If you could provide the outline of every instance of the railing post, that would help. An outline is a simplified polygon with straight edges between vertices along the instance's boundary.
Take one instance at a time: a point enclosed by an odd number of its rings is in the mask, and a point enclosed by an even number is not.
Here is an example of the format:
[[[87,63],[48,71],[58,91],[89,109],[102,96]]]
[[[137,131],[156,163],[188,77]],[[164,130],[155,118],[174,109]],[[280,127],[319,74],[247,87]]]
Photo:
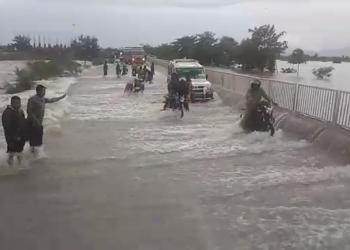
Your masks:
[[[337,124],[338,120],[338,116],[340,108],[341,92],[340,90],[337,90],[336,93],[335,101],[333,110],[332,123],[333,125]]]
[[[272,81],[270,80],[268,80],[268,95],[275,100],[275,98],[276,97],[272,96]]]
[[[293,111],[297,111],[298,98],[299,90],[299,84],[296,84],[294,93],[293,98],[293,104],[292,109]]]
[[[223,73],[219,73],[221,74],[221,82],[222,84],[220,85],[224,86],[224,74]]]
[[[234,92],[236,89],[236,75],[234,74],[233,73],[231,78],[232,80],[232,85]]]

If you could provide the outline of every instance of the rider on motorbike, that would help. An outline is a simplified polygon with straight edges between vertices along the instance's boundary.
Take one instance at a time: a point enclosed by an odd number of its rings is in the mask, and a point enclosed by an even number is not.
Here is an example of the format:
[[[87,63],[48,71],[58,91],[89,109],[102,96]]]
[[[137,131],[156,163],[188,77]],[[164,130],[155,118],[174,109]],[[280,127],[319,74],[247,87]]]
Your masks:
[[[166,109],[169,104],[169,107],[171,103],[177,92],[179,80],[179,77],[177,73],[175,72],[173,73],[172,73],[170,81],[169,81],[167,86],[168,90],[167,100],[166,100],[163,108],[164,110]]]
[[[247,128],[248,127],[248,123],[252,118],[252,116],[260,103],[262,98],[266,99],[269,103],[270,104],[271,103],[277,106],[278,104],[272,100],[272,98],[268,96],[264,89],[261,86],[261,81],[257,79],[255,79],[251,81],[251,86],[248,90],[246,94],[246,105],[245,114],[240,124],[243,129]]]
[[[189,93],[189,91],[188,84],[186,79],[185,78],[181,78],[178,83],[176,91],[179,97],[184,97],[186,101]],[[184,104],[185,109],[188,111],[189,111],[189,107],[187,101]]]

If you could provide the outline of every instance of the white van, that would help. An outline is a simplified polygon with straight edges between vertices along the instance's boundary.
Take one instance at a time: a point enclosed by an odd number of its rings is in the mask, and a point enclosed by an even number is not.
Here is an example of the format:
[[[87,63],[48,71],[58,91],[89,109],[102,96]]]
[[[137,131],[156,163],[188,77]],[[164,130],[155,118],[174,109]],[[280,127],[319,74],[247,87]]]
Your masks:
[[[190,76],[192,82],[191,101],[208,100],[213,98],[213,91],[211,83],[207,80],[207,76],[204,68],[199,62],[194,59],[175,59],[170,61],[168,67],[168,74],[167,81],[169,82],[171,78],[171,74],[175,72],[181,77],[186,78],[186,76]]]

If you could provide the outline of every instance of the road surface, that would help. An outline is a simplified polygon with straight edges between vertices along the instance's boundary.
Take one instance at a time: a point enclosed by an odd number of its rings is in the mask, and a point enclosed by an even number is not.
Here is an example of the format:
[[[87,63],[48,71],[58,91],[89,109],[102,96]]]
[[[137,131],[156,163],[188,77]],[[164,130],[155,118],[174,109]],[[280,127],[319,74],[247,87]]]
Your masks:
[[[155,84],[146,86],[144,96],[126,96],[122,94],[126,78],[117,80],[115,76],[102,77],[100,67],[87,72],[70,88],[68,100],[71,105],[70,112],[61,122],[61,132],[48,131],[45,138],[45,151],[48,158],[31,162],[31,169],[21,174],[0,178],[0,249],[14,250],[191,250],[320,249],[350,249],[350,167],[333,167],[327,157],[319,154],[306,142],[289,140],[279,131],[274,138],[258,133],[243,135],[237,126],[238,114],[222,105],[218,97],[212,102],[194,104],[182,120],[171,112],[160,112],[162,97],[165,92],[165,76],[160,72],[156,73]]]

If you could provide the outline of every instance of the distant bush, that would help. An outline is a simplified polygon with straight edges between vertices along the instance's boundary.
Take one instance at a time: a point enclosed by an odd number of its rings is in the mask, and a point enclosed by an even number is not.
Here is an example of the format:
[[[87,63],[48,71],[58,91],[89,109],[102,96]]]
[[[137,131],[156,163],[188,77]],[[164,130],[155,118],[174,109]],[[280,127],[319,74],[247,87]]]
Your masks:
[[[96,58],[96,59],[92,61],[92,65],[96,66],[103,65],[105,63],[106,59],[104,58]]]
[[[318,79],[324,79],[328,78],[332,76],[331,72],[335,69],[334,68],[330,66],[331,67],[322,67],[317,69],[313,69],[312,72]]]
[[[12,94],[17,93],[32,89],[36,85],[35,81],[42,80],[46,80],[53,77],[72,76],[82,72],[82,65],[74,61],[66,59],[56,59],[48,61],[40,61],[28,62],[26,68],[22,69],[16,68],[15,72],[16,76],[16,80],[12,83],[5,83],[4,88],[7,94]]]

